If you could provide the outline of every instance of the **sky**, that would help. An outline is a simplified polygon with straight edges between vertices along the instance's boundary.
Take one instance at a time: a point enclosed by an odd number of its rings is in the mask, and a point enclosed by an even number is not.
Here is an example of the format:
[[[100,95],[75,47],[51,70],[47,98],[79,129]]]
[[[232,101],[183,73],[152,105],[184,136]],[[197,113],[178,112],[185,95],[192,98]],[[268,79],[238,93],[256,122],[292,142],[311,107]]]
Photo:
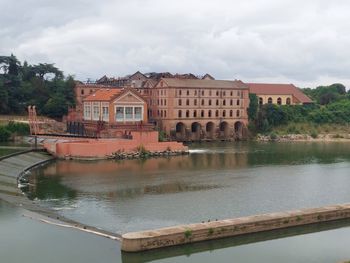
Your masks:
[[[149,72],[193,73],[199,75],[209,73],[217,79],[240,79],[247,82],[293,83],[301,87],[313,87],[335,83],[342,83],[350,88],[350,1],[346,0],[206,0],[68,0],[0,0],[1,13],[0,20],[0,55],[16,55],[21,61],[26,60],[31,64],[42,63],[53,63],[67,75],[74,75],[78,80],[97,79],[104,75],[115,77],[134,73],[138,70],[144,73]]]

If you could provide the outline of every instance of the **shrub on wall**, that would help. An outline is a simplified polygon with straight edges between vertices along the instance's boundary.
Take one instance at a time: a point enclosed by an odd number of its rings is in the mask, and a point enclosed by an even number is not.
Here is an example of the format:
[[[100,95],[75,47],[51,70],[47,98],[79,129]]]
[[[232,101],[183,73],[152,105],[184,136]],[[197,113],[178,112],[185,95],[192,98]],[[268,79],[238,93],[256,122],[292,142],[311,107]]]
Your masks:
[[[11,135],[11,132],[9,130],[8,131],[6,127],[2,126],[0,126],[0,141],[5,142],[3,141],[8,141]]]

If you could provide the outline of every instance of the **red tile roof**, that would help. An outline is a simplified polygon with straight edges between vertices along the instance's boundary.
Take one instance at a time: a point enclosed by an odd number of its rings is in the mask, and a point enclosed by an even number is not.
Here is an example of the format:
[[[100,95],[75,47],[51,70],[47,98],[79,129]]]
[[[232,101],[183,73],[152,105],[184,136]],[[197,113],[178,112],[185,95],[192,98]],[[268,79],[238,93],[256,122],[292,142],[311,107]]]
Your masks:
[[[99,89],[94,93],[88,96],[83,100],[86,101],[109,101],[113,98],[120,94],[122,91],[122,89]]]
[[[165,82],[169,87],[190,88],[220,88],[241,89],[248,89],[249,87],[245,84],[242,82],[238,80],[232,81],[221,80],[195,79],[187,79],[167,78],[162,78],[161,80]]]
[[[249,87],[251,93],[259,95],[292,95],[301,103],[312,103],[312,100],[302,92],[302,91],[292,84],[274,84],[254,83],[246,83]]]

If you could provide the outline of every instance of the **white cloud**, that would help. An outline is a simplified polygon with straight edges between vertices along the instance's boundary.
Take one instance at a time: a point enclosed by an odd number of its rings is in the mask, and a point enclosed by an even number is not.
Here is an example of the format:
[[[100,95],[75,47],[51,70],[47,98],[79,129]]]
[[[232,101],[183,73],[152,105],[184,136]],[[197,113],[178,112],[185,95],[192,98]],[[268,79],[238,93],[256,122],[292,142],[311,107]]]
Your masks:
[[[336,1],[316,0],[303,1],[293,0],[219,0],[215,1],[203,0],[181,0],[175,1],[153,0],[103,0],[99,1],[87,0],[72,1],[32,0],[24,0],[15,2],[0,0],[4,15],[0,16],[0,54],[8,54],[12,52],[22,60],[26,59],[32,63],[45,62],[54,63],[68,74],[73,74],[83,80],[89,77],[94,79],[106,74],[112,76],[124,75],[138,70],[149,71],[192,72],[198,74],[210,73],[217,78],[230,79],[239,78],[245,81],[265,81],[269,82],[282,81],[304,86],[312,86],[334,82],[342,82],[350,86],[350,25],[348,21],[350,2],[341,0]]]

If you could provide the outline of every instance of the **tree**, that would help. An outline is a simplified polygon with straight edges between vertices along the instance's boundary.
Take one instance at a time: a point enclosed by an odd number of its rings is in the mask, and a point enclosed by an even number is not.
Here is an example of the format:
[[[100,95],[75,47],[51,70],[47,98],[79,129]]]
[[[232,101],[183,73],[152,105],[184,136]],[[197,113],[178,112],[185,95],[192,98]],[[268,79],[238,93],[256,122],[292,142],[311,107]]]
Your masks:
[[[249,94],[250,103],[247,112],[248,110],[248,117],[250,121],[255,121],[257,117],[258,109],[258,98],[256,94]]]

